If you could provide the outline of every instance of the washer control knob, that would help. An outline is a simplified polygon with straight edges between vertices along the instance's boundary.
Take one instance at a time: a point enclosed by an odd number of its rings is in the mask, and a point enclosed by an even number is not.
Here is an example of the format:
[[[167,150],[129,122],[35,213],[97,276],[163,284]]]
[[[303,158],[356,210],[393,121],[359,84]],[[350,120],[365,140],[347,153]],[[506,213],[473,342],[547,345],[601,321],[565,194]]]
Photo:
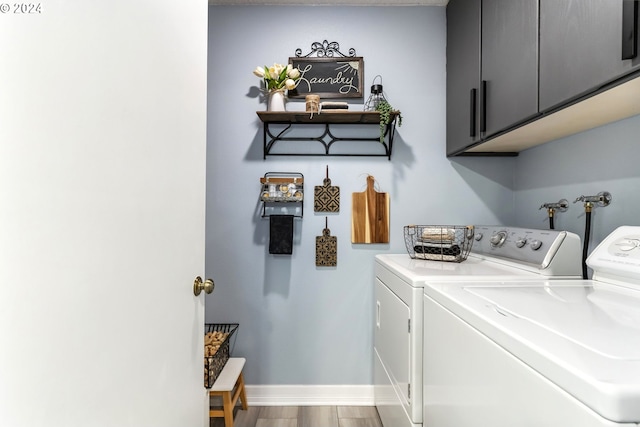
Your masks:
[[[518,238],[515,243],[517,248],[521,248],[525,246],[527,242],[526,238]]]
[[[476,233],[474,237],[474,238],[476,241],[480,241],[483,237],[483,234],[481,233]]]
[[[490,239],[490,242],[493,247],[499,247],[503,245],[506,239],[507,235],[508,234],[504,231],[500,231],[492,235]]]
[[[542,242],[539,240],[533,240],[530,245],[531,249],[535,251],[540,249],[542,245]]]

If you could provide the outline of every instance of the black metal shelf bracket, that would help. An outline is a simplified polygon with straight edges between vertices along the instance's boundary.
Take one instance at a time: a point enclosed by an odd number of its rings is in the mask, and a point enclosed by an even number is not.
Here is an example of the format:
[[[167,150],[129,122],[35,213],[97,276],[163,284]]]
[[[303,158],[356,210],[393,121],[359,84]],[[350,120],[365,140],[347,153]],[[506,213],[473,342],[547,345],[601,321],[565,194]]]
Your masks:
[[[309,123],[291,123],[267,122],[263,123],[263,141],[264,139],[263,160],[268,156],[317,156],[376,157],[387,157],[390,161],[393,146],[393,142],[396,128],[394,119],[386,125],[383,141],[381,141],[379,136],[375,137],[339,137],[332,133],[332,127],[339,126],[349,125],[353,126],[353,123],[319,123],[324,126],[324,129],[319,135],[306,137],[299,136],[291,137],[283,136],[294,126],[302,126]],[[271,153],[274,146],[281,141],[309,141],[321,143],[324,149],[324,153],[313,154],[305,153]],[[356,154],[346,153],[331,153],[331,149],[334,144],[341,141],[355,141],[372,142],[380,145],[384,148],[384,153],[360,153]],[[273,131],[271,127],[273,125],[285,126],[283,130],[278,129]]]

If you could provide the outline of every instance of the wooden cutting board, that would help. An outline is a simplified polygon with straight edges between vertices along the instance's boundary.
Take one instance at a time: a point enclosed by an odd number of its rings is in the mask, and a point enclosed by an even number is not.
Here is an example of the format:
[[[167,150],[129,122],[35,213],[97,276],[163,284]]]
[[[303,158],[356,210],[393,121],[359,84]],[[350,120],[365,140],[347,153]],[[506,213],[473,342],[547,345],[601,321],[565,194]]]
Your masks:
[[[326,176],[323,182],[323,186],[314,186],[314,212],[339,212],[340,202],[340,188],[336,186],[332,186],[328,174],[328,167],[327,165]]]
[[[363,192],[352,194],[352,230],[351,237],[352,243],[389,243],[389,219],[390,201],[388,193],[377,192],[374,188],[375,177],[369,175],[367,178],[367,189]]]
[[[337,236],[330,236],[330,231],[327,226],[327,219],[325,216],[325,228],[322,236],[316,236],[316,266],[321,267],[333,267],[337,266]]]

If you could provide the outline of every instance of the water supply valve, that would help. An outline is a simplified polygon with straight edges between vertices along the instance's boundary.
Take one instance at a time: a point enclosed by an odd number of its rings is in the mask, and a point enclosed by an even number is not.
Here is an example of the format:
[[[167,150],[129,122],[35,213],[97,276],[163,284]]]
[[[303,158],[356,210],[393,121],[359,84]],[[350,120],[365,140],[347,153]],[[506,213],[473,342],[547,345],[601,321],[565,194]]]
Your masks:
[[[550,215],[553,215],[553,212],[557,211],[564,212],[568,209],[568,201],[565,199],[561,199],[561,200],[555,203],[545,203],[541,205],[539,209],[547,209]]]
[[[607,206],[611,203],[612,197],[609,192],[603,191],[594,196],[585,196],[583,195],[575,199],[574,203],[580,201],[584,202],[584,206],[586,211],[591,211],[591,207],[598,206],[603,207]]]

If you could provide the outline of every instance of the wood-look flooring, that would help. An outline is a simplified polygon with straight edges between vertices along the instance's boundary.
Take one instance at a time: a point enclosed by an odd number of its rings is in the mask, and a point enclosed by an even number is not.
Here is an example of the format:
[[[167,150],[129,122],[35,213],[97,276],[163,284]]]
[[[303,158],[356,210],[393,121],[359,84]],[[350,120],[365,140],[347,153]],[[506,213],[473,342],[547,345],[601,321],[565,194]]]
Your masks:
[[[234,427],[383,427],[376,408],[372,406],[304,406],[300,407],[294,406],[277,406],[255,407],[249,406],[248,410],[243,410],[237,406],[234,412]],[[224,418],[215,418],[210,420],[210,427],[224,427]]]

